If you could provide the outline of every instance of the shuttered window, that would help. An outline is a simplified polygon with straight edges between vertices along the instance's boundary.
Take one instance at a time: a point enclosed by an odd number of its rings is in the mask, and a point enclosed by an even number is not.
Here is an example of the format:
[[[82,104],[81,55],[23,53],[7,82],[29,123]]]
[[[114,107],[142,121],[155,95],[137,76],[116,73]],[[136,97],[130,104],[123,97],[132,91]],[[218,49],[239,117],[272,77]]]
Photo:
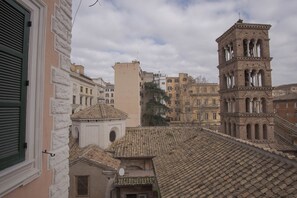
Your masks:
[[[8,167],[25,160],[25,145],[26,103],[28,59],[29,23],[30,13],[13,0],[0,0],[0,171]]]

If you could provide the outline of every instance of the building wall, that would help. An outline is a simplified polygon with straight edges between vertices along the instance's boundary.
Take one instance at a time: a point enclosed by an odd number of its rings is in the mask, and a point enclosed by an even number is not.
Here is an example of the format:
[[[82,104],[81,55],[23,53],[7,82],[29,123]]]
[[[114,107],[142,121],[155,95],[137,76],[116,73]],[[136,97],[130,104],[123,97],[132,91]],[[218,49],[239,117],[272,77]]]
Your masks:
[[[89,195],[87,196],[83,196],[83,197],[92,198],[104,198],[106,194],[105,195],[106,191],[108,182],[108,177],[104,175],[103,175],[102,171],[106,170],[110,170],[106,168],[93,165],[86,162],[78,162],[73,165],[72,164],[69,172],[70,182],[71,189],[70,187],[69,192],[69,197],[71,198],[82,197],[77,195],[77,183],[76,176],[89,176],[88,180],[89,188]]]
[[[105,93],[104,95],[105,91],[106,83],[103,79],[99,77],[100,78],[94,78],[93,81],[95,83],[96,95],[97,100],[97,104],[105,104]]]
[[[34,143],[39,150],[36,154],[41,163],[41,169],[37,178],[29,180],[19,184],[17,188],[5,196],[11,198],[19,197],[62,198],[68,197],[69,178],[68,157],[68,128],[70,121],[70,103],[71,89],[69,73],[70,70],[71,32],[72,25],[71,20],[71,0],[43,0],[45,1],[17,0],[23,5],[43,5],[45,15],[45,19],[38,24],[33,22],[32,28],[41,28],[40,24],[47,24],[43,29],[39,29],[46,37],[43,45],[40,50],[42,56],[44,55],[44,62],[40,63],[39,67],[44,67],[43,74],[40,75],[44,91],[43,96],[43,108],[38,110],[41,114],[41,118],[34,118],[42,121],[42,129],[39,131],[41,139]],[[46,154],[42,154],[43,149],[55,153],[55,157],[51,157]],[[36,35],[29,38],[32,39],[37,38]],[[44,54],[41,49],[45,49]],[[35,12],[35,16],[39,16]],[[31,148],[29,144],[29,149]]]
[[[140,62],[136,61],[131,62],[133,63],[117,63],[114,65],[115,77],[115,108],[116,108],[125,112],[128,114],[127,127],[135,127],[141,125],[141,103],[140,105],[141,100],[140,96],[141,86],[141,73]]]
[[[114,84],[108,83],[107,83],[105,88],[105,92],[104,96],[105,98],[105,102],[106,104],[114,107],[114,101],[115,95],[114,88]]]
[[[275,113],[281,117],[296,125],[297,127],[297,99],[293,99],[295,100],[274,100],[273,103]]]
[[[204,126],[216,128],[220,125],[220,114],[219,116],[220,109],[219,107],[220,99],[218,91],[219,91],[219,85],[216,83],[198,83],[194,82],[188,84],[181,94],[181,103],[180,101],[181,107],[181,121],[184,122],[198,123]]]
[[[95,144],[99,146],[100,148],[105,149],[112,143],[109,139],[109,135],[112,130],[116,132],[116,140],[124,136],[125,135],[126,121],[124,120],[113,120],[109,121],[87,122],[82,121],[78,122],[79,121],[73,121],[72,124],[72,132],[74,136],[75,137],[79,137],[79,146],[82,148],[91,144]]]
[[[167,104],[170,109],[170,111],[167,115],[170,119],[172,121],[179,121],[180,119],[180,107],[179,103],[180,93],[180,87],[179,78],[177,77],[166,77],[166,85],[167,85],[166,90],[166,94],[170,97],[170,100]]]
[[[72,113],[77,112],[87,107],[97,104],[97,94],[96,85],[92,80],[92,79],[84,75],[84,68],[82,65],[78,65],[72,64],[71,66],[71,70],[70,77],[72,85]]]

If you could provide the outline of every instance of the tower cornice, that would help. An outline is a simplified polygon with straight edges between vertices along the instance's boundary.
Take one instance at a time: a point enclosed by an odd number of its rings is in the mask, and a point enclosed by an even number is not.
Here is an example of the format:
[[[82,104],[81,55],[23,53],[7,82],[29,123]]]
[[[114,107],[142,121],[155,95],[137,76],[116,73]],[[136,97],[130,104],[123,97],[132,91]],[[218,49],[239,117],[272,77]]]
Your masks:
[[[236,23],[232,26],[225,32],[219,37],[216,40],[216,42],[220,42],[222,39],[226,37],[226,35],[231,34],[229,33],[236,29],[246,29],[263,30],[269,30],[271,27],[271,25],[267,24],[258,24],[246,23],[242,23],[238,22]]]

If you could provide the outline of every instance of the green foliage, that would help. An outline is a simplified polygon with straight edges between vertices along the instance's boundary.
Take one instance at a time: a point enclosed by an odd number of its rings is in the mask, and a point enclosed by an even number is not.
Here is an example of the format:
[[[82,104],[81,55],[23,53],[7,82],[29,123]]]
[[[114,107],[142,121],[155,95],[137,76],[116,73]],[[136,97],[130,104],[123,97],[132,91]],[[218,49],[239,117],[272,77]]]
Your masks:
[[[168,125],[168,121],[165,117],[166,114],[170,109],[164,104],[170,100],[170,97],[167,96],[164,90],[160,89],[156,84],[152,82],[149,82],[144,84],[145,94],[148,99],[148,101],[146,104],[145,112],[143,116],[144,124],[144,125],[155,126],[163,126]]]

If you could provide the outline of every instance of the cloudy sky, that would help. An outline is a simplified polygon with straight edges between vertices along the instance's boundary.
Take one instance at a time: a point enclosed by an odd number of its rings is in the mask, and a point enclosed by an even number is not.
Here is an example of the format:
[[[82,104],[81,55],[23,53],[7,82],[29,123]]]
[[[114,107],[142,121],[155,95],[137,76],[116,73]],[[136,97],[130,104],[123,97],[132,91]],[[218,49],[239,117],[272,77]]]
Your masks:
[[[239,16],[247,23],[267,23],[272,25],[270,32],[270,47],[272,59],[272,80],[274,86],[282,84],[297,83],[297,0],[291,0],[100,0],[94,6],[90,7],[97,0],[73,0],[73,15],[74,23],[72,35],[72,49],[71,62],[85,66],[85,74],[91,77],[101,77],[108,82],[114,82],[114,73],[112,66],[117,62],[129,62],[139,59],[142,69],[149,72],[160,72],[169,76],[176,76],[180,73],[189,73],[192,77],[204,76],[211,82],[218,82],[218,69],[217,44],[215,40],[238,20]]]

